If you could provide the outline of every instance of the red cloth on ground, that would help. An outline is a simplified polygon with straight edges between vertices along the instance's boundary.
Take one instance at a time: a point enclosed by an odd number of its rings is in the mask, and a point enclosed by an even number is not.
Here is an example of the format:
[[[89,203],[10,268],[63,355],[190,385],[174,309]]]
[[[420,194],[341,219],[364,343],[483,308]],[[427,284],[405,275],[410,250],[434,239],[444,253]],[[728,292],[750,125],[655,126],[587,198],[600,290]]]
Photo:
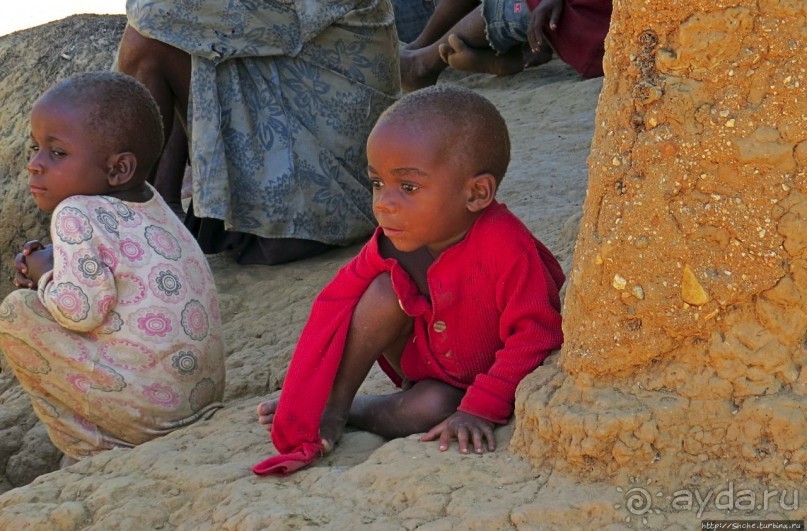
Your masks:
[[[408,380],[436,379],[467,391],[458,409],[497,423],[506,423],[513,411],[516,387],[523,377],[535,369],[551,351],[562,344],[559,290],[565,277],[554,255],[503,205],[494,203],[478,218],[464,239],[442,253],[427,271],[430,299],[426,298],[396,260],[381,258],[378,247],[380,228],[355,258],[344,267],[316,298],[286,376],[270,434],[279,453],[252,468],[256,474],[287,475],[322,455],[319,424],[341,359],[353,310],[370,283],[382,272],[389,271],[395,291],[405,312],[413,318],[414,332],[402,356],[401,367]],[[401,383],[395,373],[381,363],[396,383]]]
[[[563,61],[573,67],[582,77],[587,78],[599,77],[603,75],[602,63],[604,54],[604,41],[609,29],[612,9],[612,0],[565,0],[563,12],[556,30],[544,29],[545,34],[556,53]],[[527,0],[528,7],[533,10],[540,4],[541,0]]]

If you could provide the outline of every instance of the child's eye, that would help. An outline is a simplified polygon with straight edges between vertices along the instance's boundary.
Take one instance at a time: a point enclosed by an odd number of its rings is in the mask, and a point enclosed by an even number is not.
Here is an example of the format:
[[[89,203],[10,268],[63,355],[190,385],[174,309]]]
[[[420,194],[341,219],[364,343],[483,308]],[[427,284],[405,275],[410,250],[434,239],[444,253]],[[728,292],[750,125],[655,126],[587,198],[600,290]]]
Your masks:
[[[57,149],[52,149],[51,152],[52,156],[57,159],[63,158],[66,154],[65,152]]]
[[[409,193],[414,192],[420,188],[419,186],[411,183],[403,183],[402,182],[401,187],[404,191]]]
[[[29,156],[39,151],[39,146],[37,145],[30,145],[28,148]]]
[[[381,189],[383,186],[383,184],[379,179],[373,178],[370,179],[371,187],[374,189]]]

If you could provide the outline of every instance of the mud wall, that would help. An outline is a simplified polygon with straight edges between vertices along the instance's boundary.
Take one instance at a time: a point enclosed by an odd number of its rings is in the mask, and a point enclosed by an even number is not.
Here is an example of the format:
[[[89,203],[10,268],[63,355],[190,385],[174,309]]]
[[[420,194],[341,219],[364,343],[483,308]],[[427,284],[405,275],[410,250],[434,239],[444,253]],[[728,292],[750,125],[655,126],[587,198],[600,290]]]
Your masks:
[[[589,162],[589,186],[565,302],[565,341],[558,364],[541,369],[522,384],[517,403],[517,429],[511,447],[537,464],[550,459],[585,476],[653,473],[656,478],[737,474],[802,482],[807,468],[807,185],[807,98],[805,92],[806,4],[798,0],[669,1],[615,1],[611,29],[606,43],[605,80],[598,106],[596,130]]]

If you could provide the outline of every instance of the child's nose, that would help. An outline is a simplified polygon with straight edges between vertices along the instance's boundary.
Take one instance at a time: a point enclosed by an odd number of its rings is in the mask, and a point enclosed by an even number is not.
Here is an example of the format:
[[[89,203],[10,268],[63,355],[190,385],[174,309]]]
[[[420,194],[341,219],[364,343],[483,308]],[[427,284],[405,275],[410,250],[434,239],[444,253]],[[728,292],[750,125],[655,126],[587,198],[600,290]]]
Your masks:
[[[393,195],[385,190],[375,190],[373,196],[373,208],[379,212],[390,212],[394,210],[395,206]]]
[[[33,152],[29,157],[27,167],[29,173],[41,173],[42,169],[42,165],[40,161],[40,152]]]

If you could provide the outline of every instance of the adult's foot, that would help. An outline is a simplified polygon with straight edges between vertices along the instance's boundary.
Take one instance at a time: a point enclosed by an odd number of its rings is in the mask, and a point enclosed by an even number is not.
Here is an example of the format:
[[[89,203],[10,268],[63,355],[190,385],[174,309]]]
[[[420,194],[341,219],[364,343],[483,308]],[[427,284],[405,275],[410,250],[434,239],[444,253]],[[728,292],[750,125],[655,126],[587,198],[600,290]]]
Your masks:
[[[539,66],[548,62],[553,58],[553,51],[550,45],[545,42],[538,51],[532,51],[528,43],[525,43],[521,48],[523,64],[525,69],[528,68]]]
[[[480,49],[469,46],[459,37],[455,34],[451,34],[448,38],[448,43],[440,45],[440,54],[444,61],[454,69],[469,72],[491,74],[499,76],[510,75],[520,72],[524,69],[521,50],[517,48],[503,55],[497,55],[493,49]]]
[[[238,250],[236,254],[236,261],[241,265],[252,265],[256,264],[269,265],[277,265],[308,258],[313,257],[336,248],[335,246],[312,240],[292,238],[269,238],[247,237],[248,244],[243,248]]]
[[[447,65],[440,60],[438,56],[437,61],[429,60],[430,55],[437,52],[430,47],[418,49],[400,49],[400,58],[401,88],[406,91],[409,92],[430,86],[436,84],[440,74]]]
[[[466,72],[473,72],[481,74],[492,74],[496,76],[509,76],[521,72],[525,68],[520,48],[512,49],[503,55],[499,55],[492,49],[474,48],[468,45],[454,33],[448,37],[448,44],[440,44],[440,55],[447,64],[452,68]]]

